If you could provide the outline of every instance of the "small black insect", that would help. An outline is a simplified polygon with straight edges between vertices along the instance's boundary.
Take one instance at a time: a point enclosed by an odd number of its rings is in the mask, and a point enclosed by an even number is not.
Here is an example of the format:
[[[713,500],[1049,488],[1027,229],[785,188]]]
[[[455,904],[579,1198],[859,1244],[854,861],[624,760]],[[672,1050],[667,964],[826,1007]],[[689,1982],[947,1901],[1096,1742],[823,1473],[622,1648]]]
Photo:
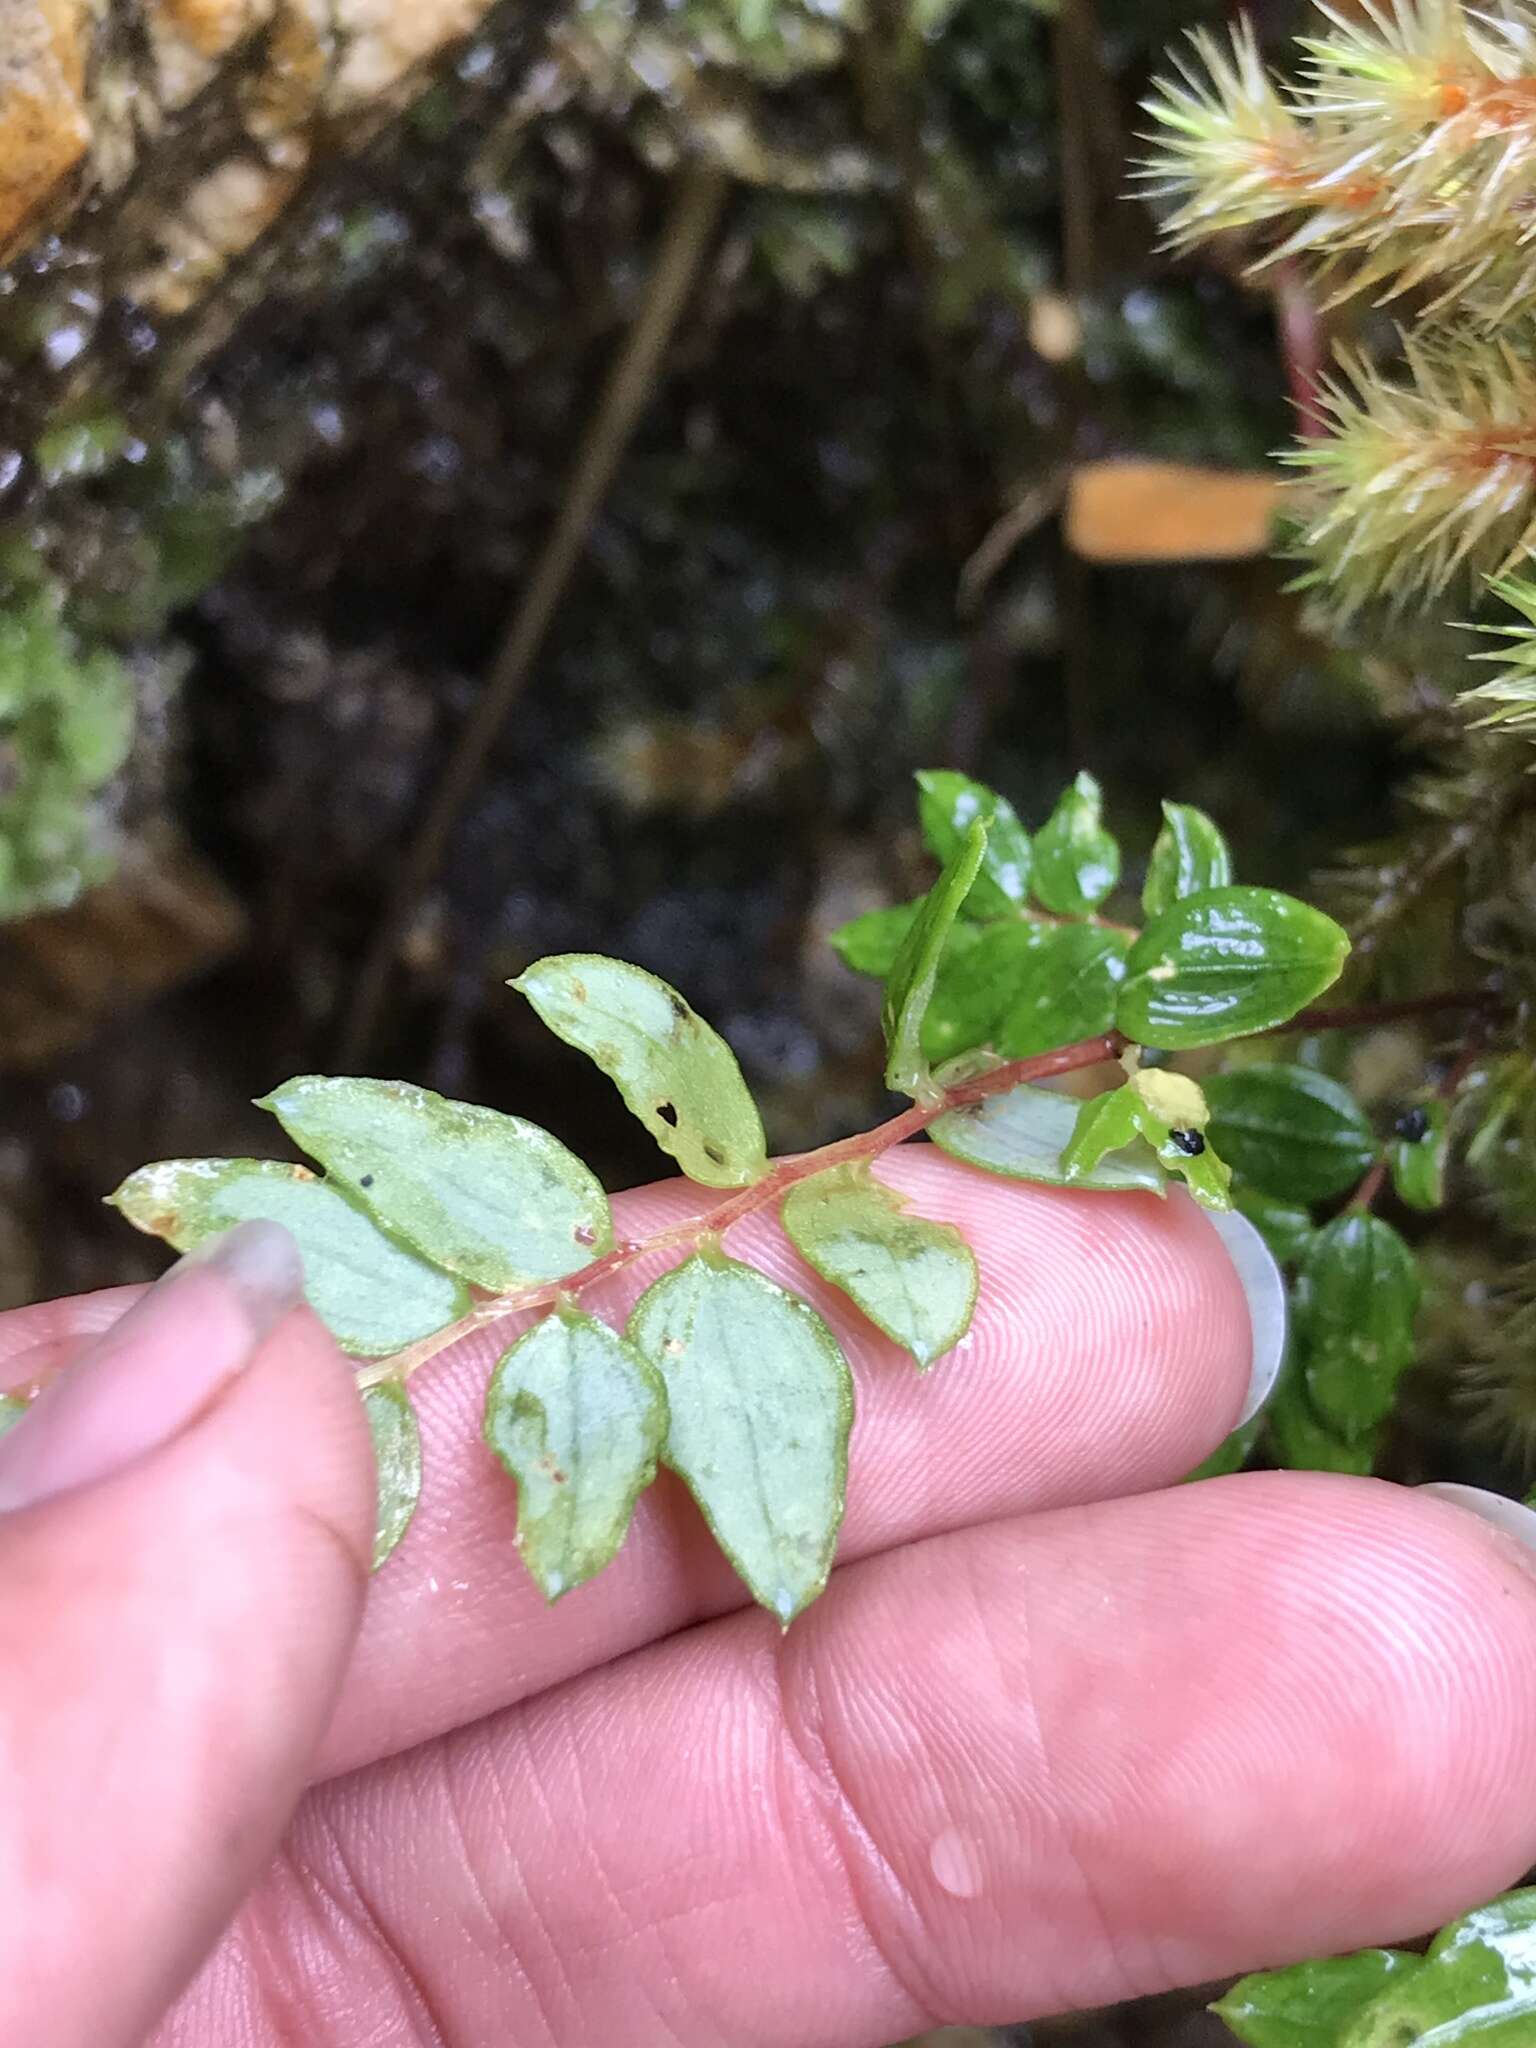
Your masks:
[[[1406,1142],[1417,1143],[1423,1140],[1429,1131],[1429,1121],[1426,1111],[1421,1107],[1415,1106],[1404,1112],[1396,1121],[1394,1126],[1395,1134]]]
[[[1189,1129],[1170,1130],[1170,1141],[1179,1152],[1189,1157],[1198,1157],[1206,1150],[1206,1142],[1202,1134],[1197,1131]]]
[[[358,1184],[360,1188],[365,1189],[371,1188],[374,1183],[374,1176],[371,1174],[366,1174],[360,1177]]]

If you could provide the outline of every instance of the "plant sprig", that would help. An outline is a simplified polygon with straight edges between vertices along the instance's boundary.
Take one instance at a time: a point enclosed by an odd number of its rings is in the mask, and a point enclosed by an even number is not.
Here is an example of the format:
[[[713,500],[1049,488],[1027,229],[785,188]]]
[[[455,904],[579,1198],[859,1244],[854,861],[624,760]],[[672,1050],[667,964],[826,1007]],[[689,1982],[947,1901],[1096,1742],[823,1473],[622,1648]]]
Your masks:
[[[513,983],[557,1035],[591,1057],[663,1150],[718,1201],[642,1239],[616,1238],[607,1195],[586,1165],[540,1126],[401,1082],[302,1076],[261,1101],[323,1172],[270,1160],[168,1160],[140,1169],[110,1198],[131,1223],[183,1249],[252,1215],[285,1222],[304,1252],[308,1300],[358,1364],[380,1471],[379,1562],[404,1535],[421,1483],[421,1441],[406,1388],[415,1374],[470,1333],[539,1315],[500,1355],[486,1395],[485,1438],[518,1487],[518,1545],[546,1598],[561,1598],[610,1562],[659,1463],[679,1473],[753,1596],[787,1625],[825,1585],[841,1520],[853,1399],[849,1366],[830,1328],[809,1302],[728,1253],[729,1233],[747,1217],[776,1210],[807,1265],[927,1371],[964,1337],[980,1285],[974,1254],[955,1225],[909,1214],[871,1164],[923,1134],[959,1161],[1002,1178],[1103,1194],[1164,1194],[1175,1177],[1207,1208],[1246,1207],[1261,1231],[1279,1230],[1261,1204],[1289,1205],[1287,1248],[1311,1335],[1300,1382],[1286,1383],[1272,1438],[1301,1403],[1313,1462],[1354,1460],[1383,1415],[1412,1339],[1412,1256],[1388,1223],[1349,1212],[1314,1228],[1309,1207],[1335,1198],[1384,1152],[1346,1090],[1307,1069],[1250,1065],[1203,1086],[1168,1062],[1185,1050],[1308,1025],[1308,1006],[1343,968],[1348,939],[1327,916],[1275,891],[1233,884],[1226,841],[1204,813],[1172,804],[1146,866],[1141,929],[1102,919],[1123,866],[1092,778],[1078,776],[1034,838],[999,793],[945,770],[919,777],[923,828],[942,870],[924,899],[838,933],[842,954],[883,979],[888,1082],[910,1101],[887,1121],[802,1156],[769,1162],[759,1113],[729,1046],[668,983],[628,963],[579,953],[538,960]],[[584,1305],[596,1285],[638,1260],[676,1255],[617,1330]],[[1392,1169],[1407,1200],[1433,1194],[1439,1172],[1400,1126]],[[1118,1060],[1118,1085],[1081,1103],[1042,1084]],[[1349,1322],[1364,1301],[1371,1345],[1351,1342]]]

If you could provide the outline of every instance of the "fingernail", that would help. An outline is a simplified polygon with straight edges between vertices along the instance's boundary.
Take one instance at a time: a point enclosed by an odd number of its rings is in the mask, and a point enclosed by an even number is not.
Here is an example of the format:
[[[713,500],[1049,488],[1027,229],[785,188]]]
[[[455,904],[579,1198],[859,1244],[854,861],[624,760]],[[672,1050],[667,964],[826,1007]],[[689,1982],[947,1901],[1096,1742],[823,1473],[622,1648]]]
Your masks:
[[[1285,1353],[1288,1324],[1287,1293],[1281,1269],[1255,1226],[1237,1211],[1207,1212],[1207,1218],[1223,1241],[1237,1271],[1248,1303],[1252,1334],[1251,1373],[1248,1394],[1236,1427],[1240,1428],[1256,1416],[1275,1387]]]
[[[287,1231],[272,1222],[249,1221],[198,1247],[166,1272],[125,1314],[45,1387],[22,1420],[0,1439],[0,1512],[27,1507],[64,1492],[101,1481],[174,1438],[200,1415],[254,1355],[265,1336],[302,1298],[303,1268],[297,1246]]]
[[[1437,1482],[1423,1485],[1418,1490],[1453,1503],[1509,1536],[1531,1551],[1536,1552],[1536,1511],[1511,1498],[1483,1489],[1455,1483]]]

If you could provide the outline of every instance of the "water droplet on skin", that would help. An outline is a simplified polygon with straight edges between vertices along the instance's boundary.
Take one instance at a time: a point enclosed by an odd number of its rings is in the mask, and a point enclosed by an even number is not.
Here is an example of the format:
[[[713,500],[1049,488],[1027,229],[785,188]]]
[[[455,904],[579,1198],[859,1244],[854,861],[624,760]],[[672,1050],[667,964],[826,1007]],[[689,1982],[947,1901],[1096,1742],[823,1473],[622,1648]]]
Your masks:
[[[957,1829],[949,1828],[935,1838],[930,1849],[930,1864],[935,1880],[943,1891],[957,1898],[970,1899],[979,1896],[984,1882],[978,1843]]]

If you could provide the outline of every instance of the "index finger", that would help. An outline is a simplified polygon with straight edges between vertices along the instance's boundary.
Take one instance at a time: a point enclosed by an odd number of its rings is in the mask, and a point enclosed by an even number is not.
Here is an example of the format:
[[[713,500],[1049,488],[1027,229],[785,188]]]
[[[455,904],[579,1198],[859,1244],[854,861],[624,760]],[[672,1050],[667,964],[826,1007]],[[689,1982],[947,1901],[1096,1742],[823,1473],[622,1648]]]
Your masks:
[[[772,1218],[753,1216],[731,1232],[730,1250],[815,1302],[845,1347],[856,1377],[857,1407],[840,1563],[980,1522],[1166,1486],[1185,1476],[1231,1429],[1247,1397],[1253,1348],[1248,1300],[1224,1243],[1187,1198],[1071,1193],[993,1180],[922,1146],[887,1156],[878,1170],[922,1214],[958,1223],[975,1249],[983,1278],[974,1324],[959,1348],[920,1380],[909,1358],[805,1267]],[[323,1774],[339,1773],[462,1725],[748,1599],[680,1486],[667,1475],[641,1502],[622,1554],[600,1577],[547,1608],[515,1551],[517,1491],[484,1445],[480,1426],[487,1379],[510,1329],[479,1334],[426,1366],[410,1386],[423,1428],[425,1473],[421,1505],[405,1541],[375,1582],[349,1679],[322,1757]],[[621,1233],[641,1237],[704,1206],[704,1191],[673,1181],[616,1199]],[[620,1326],[636,1296],[677,1253],[637,1263],[584,1296],[584,1304]],[[42,1327],[55,1346],[68,1335],[55,1304]]]

